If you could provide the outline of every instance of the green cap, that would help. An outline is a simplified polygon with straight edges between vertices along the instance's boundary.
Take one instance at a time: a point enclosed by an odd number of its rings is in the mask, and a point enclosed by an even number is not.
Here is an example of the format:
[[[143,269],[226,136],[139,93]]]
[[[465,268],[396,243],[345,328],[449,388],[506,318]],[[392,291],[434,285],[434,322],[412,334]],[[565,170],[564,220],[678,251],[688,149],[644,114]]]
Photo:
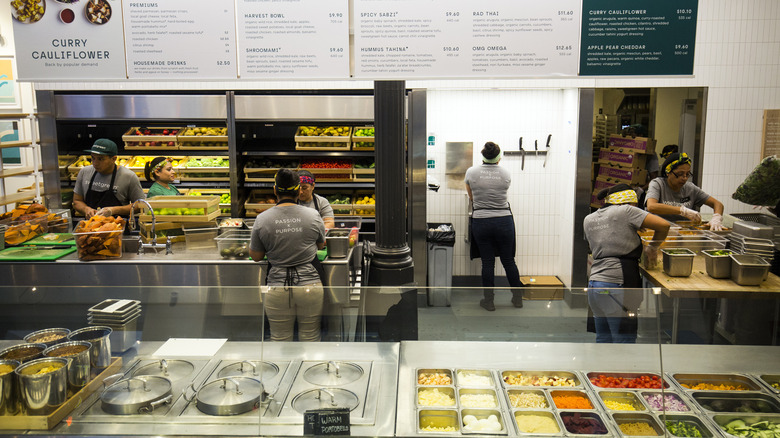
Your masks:
[[[109,139],[102,138],[96,140],[93,145],[91,149],[84,150],[85,152],[99,154],[99,155],[116,156],[118,152],[118,149],[116,143]]]

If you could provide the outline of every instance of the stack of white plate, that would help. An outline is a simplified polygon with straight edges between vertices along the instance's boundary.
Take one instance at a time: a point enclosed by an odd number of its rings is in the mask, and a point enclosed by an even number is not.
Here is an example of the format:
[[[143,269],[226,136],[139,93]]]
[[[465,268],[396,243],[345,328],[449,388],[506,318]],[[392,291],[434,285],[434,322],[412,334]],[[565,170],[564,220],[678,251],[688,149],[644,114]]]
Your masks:
[[[108,299],[92,307],[88,311],[88,324],[92,326],[107,326],[113,329],[110,337],[111,351],[122,353],[134,345],[140,338],[140,331],[137,330],[137,325],[138,319],[141,314],[141,308],[140,301],[123,299]]]
[[[759,256],[763,258],[771,263],[774,258],[774,249],[775,245],[773,241],[768,239],[748,237],[742,234],[736,232],[732,232],[728,236],[730,243],[730,249],[741,254],[751,254]]]

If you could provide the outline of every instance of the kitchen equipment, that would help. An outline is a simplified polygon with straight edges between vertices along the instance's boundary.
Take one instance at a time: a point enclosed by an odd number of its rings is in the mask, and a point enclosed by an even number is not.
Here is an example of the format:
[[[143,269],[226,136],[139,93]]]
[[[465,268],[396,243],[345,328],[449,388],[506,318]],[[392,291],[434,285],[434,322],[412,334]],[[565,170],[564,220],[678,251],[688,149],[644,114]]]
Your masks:
[[[111,364],[111,350],[109,337],[112,332],[112,328],[105,326],[94,326],[92,327],[87,327],[76,330],[69,334],[68,339],[72,341],[86,341],[91,344],[90,353],[90,361],[92,366],[96,368],[104,368]]]
[[[773,227],[774,231],[774,238],[780,238],[780,218],[764,213],[735,213],[728,215],[741,220],[749,221],[765,225],[769,225]]]
[[[550,145],[552,134],[548,134],[546,145],[544,153],[545,157],[543,164],[543,167],[546,167],[546,163],[548,158],[551,147]]]
[[[19,394],[17,388],[17,380],[14,371],[21,363],[15,360],[0,360],[0,416],[7,415],[12,415],[17,413],[19,409]],[[4,371],[2,370],[10,367],[10,371]]]
[[[693,260],[695,253],[689,249],[683,248],[669,248],[667,249],[662,249],[663,269],[664,273],[670,276],[681,277],[689,277],[692,271]]]
[[[734,221],[733,228],[733,232],[740,234],[746,237],[766,239],[772,239],[774,235],[774,226],[762,224],[755,222],[743,220]]]
[[[189,386],[195,393],[193,397],[188,397],[185,391],[184,398],[189,402],[197,398],[197,407],[201,412],[211,415],[221,416],[241,414],[258,408],[260,404],[269,401],[268,395],[265,391],[263,383],[258,380],[248,377],[234,376],[220,378],[205,384],[196,392],[194,383]]]
[[[11,247],[0,251],[0,261],[52,261],[76,251],[76,247],[50,246],[25,246],[21,247]]]
[[[43,344],[34,344],[26,343],[24,344],[19,344],[0,350],[0,359],[5,360],[16,360],[22,363],[36,359],[42,356],[43,351],[48,347]]]
[[[62,357],[68,359],[67,370],[67,379],[69,386],[74,392],[85,386],[89,382],[91,369],[90,360],[90,355],[91,343],[84,341],[69,341],[52,346],[46,349],[42,354],[46,357]]]
[[[780,402],[771,396],[760,393],[745,393],[742,391],[720,392],[715,393],[702,391],[693,393],[690,395],[703,410],[710,412],[745,412],[780,413]]]
[[[107,387],[100,397],[102,409],[108,413],[118,415],[127,415],[149,413],[159,406],[171,403],[172,399],[172,384],[169,379],[157,376],[141,376],[120,380]]]
[[[38,330],[27,335],[23,338],[26,343],[38,343],[43,344],[49,347],[62,342],[67,341],[67,337],[70,332],[70,330],[66,328],[47,328],[49,329]]]
[[[326,242],[327,254],[329,258],[345,258],[349,252],[350,244],[350,236],[351,232],[349,230],[333,228],[327,231],[325,236]]]
[[[728,256],[733,253],[728,250],[706,250],[701,252],[705,260],[705,266],[707,274],[711,277],[719,279],[730,278],[731,274],[731,258]]]
[[[174,360],[160,359],[160,360],[141,366],[133,371],[133,376],[151,376],[164,377],[173,382],[177,382],[190,376],[193,372],[195,368],[194,363],[183,360]]]
[[[318,388],[303,392],[295,396],[292,401],[292,407],[302,415],[308,410],[338,408],[346,408],[352,411],[358,406],[359,402],[357,395],[350,391],[338,388]]]
[[[225,232],[214,238],[217,244],[217,248],[221,257],[228,259],[245,259],[249,257],[249,246],[252,230],[245,230],[233,229]]]
[[[200,249],[208,249],[217,247],[215,239],[218,234],[218,229],[216,225],[204,227],[202,226],[192,227],[187,224],[183,224],[183,228],[187,250]]]
[[[711,431],[705,422],[693,415],[671,414],[667,413],[665,416],[665,420],[667,424],[680,425],[681,423],[689,428],[694,428],[698,430],[701,438],[708,438],[719,437],[720,435]],[[669,436],[676,436],[668,428]]]
[[[67,400],[67,366],[68,360],[64,358],[42,358],[25,363],[14,370],[18,380],[21,399],[28,414],[37,415],[46,415],[52,412]]]
[[[275,364],[263,361],[240,361],[225,366],[217,373],[219,378],[237,376],[252,377],[262,381],[271,379],[277,375],[279,371],[279,367]]]
[[[770,264],[759,256],[746,254],[737,255],[736,253],[729,256],[732,260],[731,269],[731,279],[739,285],[752,286],[760,285],[769,271]]]
[[[311,384],[322,386],[327,386],[346,385],[359,379],[363,374],[363,369],[357,364],[333,361],[316,364],[304,371],[304,379]]]

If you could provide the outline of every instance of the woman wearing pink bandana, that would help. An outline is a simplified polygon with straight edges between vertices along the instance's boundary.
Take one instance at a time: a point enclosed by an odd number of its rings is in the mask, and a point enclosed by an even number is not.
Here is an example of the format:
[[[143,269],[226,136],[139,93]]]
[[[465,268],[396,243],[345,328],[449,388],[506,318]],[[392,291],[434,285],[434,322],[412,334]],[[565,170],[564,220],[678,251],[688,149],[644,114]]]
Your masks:
[[[297,204],[312,208],[318,211],[324,222],[326,229],[333,228],[335,224],[334,213],[330,203],[323,197],[313,193],[315,185],[315,178],[313,174],[306,170],[298,171],[300,179],[300,192]]]

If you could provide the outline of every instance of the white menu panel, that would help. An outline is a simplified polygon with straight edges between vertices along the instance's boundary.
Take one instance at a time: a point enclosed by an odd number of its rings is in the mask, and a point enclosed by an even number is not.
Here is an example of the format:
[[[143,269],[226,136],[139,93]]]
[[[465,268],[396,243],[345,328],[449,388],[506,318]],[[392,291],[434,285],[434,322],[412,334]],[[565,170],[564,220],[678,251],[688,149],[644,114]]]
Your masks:
[[[235,46],[235,10],[233,1],[195,2],[188,0],[164,0],[142,1],[124,0],[123,5],[124,14],[128,77],[132,79],[154,78],[165,79],[236,79],[237,73]]]
[[[237,11],[238,38],[240,50],[240,78],[349,78],[349,21],[348,0],[238,0]]]
[[[78,2],[42,0],[19,0],[10,6],[12,17],[19,80],[45,80],[68,81],[126,79],[121,2],[118,0],[91,0]]]
[[[354,28],[355,78],[463,77],[509,77],[524,76],[577,75],[579,47],[578,43],[581,6],[580,0],[550,0],[544,1],[516,0],[450,0],[446,1],[426,0],[354,0]]]

